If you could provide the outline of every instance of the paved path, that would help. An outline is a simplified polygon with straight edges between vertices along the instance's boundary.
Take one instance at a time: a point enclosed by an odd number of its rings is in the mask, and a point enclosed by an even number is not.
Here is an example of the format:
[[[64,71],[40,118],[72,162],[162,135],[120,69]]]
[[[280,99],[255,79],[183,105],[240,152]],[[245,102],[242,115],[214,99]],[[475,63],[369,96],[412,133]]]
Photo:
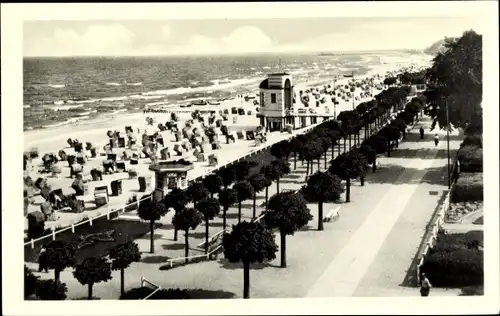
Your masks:
[[[307,293],[307,297],[336,296],[385,296],[389,292],[398,292],[413,258],[424,234],[425,228],[433,213],[442,191],[446,189],[445,182],[446,159],[440,158],[446,150],[446,141],[441,141],[436,151],[432,139],[419,140],[417,135],[419,126],[423,125],[426,132],[429,128],[430,120],[426,118],[417,124],[416,128],[393,154],[391,158],[382,158],[381,165],[393,165],[385,171],[395,174],[392,185],[388,186],[387,190],[364,221],[331,262],[328,267]],[[458,142],[452,142],[450,148],[458,148]],[[370,190],[369,186],[364,190]]]

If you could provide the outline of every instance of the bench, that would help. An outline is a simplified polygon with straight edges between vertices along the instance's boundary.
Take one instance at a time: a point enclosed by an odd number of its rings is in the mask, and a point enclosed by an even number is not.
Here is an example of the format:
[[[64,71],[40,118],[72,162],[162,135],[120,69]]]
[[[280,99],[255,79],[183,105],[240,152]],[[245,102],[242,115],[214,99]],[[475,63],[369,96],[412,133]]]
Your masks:
[[[323,221],[324,222],[330,222],[336,219],[340,216],[340,211],[341,205],[337,205],[334,207],[324,216]]]

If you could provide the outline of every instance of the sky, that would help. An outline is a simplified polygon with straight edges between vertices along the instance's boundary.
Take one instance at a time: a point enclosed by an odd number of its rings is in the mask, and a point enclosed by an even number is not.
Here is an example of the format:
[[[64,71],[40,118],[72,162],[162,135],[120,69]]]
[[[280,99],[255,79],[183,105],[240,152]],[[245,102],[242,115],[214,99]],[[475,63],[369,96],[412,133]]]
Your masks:
[[[25,21],[23,27],[23,55],[27,57],[40,56],[131,56],[241,54],[248,53],[282,53],[332,51],[352,51],[398,49],[422,49],[447,36],[459,36],[466,30],[473,29],[480,33],[480,20],[471,17],[371,18],[331,18],[236,19],[184,20],[147,20]]]

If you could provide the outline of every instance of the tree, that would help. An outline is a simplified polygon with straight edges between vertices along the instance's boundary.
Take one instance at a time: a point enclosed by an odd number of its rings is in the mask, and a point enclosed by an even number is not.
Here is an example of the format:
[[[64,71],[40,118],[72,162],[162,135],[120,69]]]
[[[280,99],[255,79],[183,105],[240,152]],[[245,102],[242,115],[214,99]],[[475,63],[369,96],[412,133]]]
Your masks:
[[[220,205],[222,206],[223,210],[223,230],[227,229],[226,228],[226,215],[229,208],[233,205],[238,202],[238,192],[235,190],[231,188],[227,189],[224,189],[220,192],[218,197],[219,199]]]
[[[322,147],[320,142],[316,139],[311,139],[306,143],[304,144],[303,151],[303,157],[306,161],[307,163],[306,178],[307,180],[308,175],[313,173],[313,160],[317,158],[322,152]],[[311,166],[310,168],[309,170],[309,166]]]
[[[385,78],[383,82],[385,86],[386,85],[390,86],[396,84],[397,80],[395,77],[389,77]]]
[[[132,262],[138,262],[141,258],[141,253],[137,244],[131,240],[126,243],[120,244],[116,246],[110,250],[109,257],[111,260],[111,268],[114,270],[120,270],[121,286],[121,295],[125,294],[124,285],[124,279],[125,269],[129,267]]]
[[[197,202],[209,196],[209,194],[210,194],[208,190],[202,182],[193,182],[187,189],[187,193],[190,198],[191,196],[192,202],[193,200],[195,207],[197,203]]]
[[[165,196],[164,201],[165,206],[168,208],[173,208],[176,214],[184,209],[189,202],[190,202],[190,198],[187,193],[186,190],[184,190],[177,188],[175,188],[171,190],[169,194]],[[178,231],[175,227],[174,230],[174,241],[177,241],[178,237]]]
[[[262,224],[255,222],[248,222],[244,221],[234,226],[231,232],[223,236],[224,257],[231,263],[243,262],[244,282],[243,297],[246,299],[250,297],[249,289],[250,275],[250,264],[257,262],[261,263],[267,260],[274,260],[278,249],[276,244],[274,235],[271,231],[266,229]]]
[[[73,273],[74,277],[78,280],[80,284],[84,285],[88,285],[88,300],[92,300],[92,292],[94,283],[106,282],[112,279],[111,272],[111,266],[109,262],[104,258],[98,258],[90,257],[85,259],[84,259],[82,263],[76,265],[75,269]]]
[[[271,162],[272,170],[271,178],[269,179],[274,179],[276,182],[277,190],[278,195],[280,191],[279,189],[280,179],[283,175],[289,174],[291,171],[289,163],[285,160],[279,159],[280,160],[275,160]]]
[[[344,186],[341,182],[341,179],[336,175],[325,172],[317,172],[308,178],[307,184],[302,191],[306,200],[318,203],[318,230],[323,231],[323,203],[328,202],[333,202],[337,201],[345,190]]]
[[[452,126],[465,128],[468,124],[479,117],[475,115],[482,113],[482,87],[483,83],[482,64],[482,36],[471,30],[462,33],[464,34],[458,38],[449,38],[445,40],[445,49],[434,58],[433,63],[428,72],[427,76],[430,82],[429,87],[430,93],[425,94],[429,103],[440,106],[440,110],[432,115],[434,122],[433,126],[438,124],[440,128],[445,128],[447,124],[446,115],[446,106],[448,106],[449,122]]]
[[[39,260],[45,260],[46,266],[50,269],[54,269],[54,280],[59,282],[60,278],[60,272],[64,270],[65,268],[74,266],[76,262],[76,248],[62,240],[55,240],[48,243],[45,247],[46,251],[40,255]]]
[[[272,181],[267,178],[264,174],[258,173],[249,178],[249,183],[252,185],[253,189],[253,219],[257,218],[256,217],[256,197],[258,192],[260,192],[268,187],[272,184]],[[267,205],[267,200],[266,203]]]
[[[198,210],[194,208],[185,208],[184,210],[174,215],[172,223],[178,230],[184,231],[185,235],[184,234],[185,240],[185,263],[188,263],[189,259],[188,260],[189,252],[189,229],[195,229],[203,220],[202,214]]]
[[[407,128],[406,122],[402,119],[399,118],[399,119],[394,120],[391,124],[391,126],[395,127],[398,130],[403,134],[403,140],[406,136],[406,126]]]
[[[150,252],[154,254],[154,235],[155,221],[159,220],[163,215],[167,214],[168,210],[163,201],[152,201],[148,199],[140,204],[138,210],[138,215],[141,219],[145,221],[149,221],[150,225]]]
[[[400,135],[400,130],[397,128],[393,126],[386,126],[379,131],[379,135],[380,135],[386,138],[387,140],[388,157],[390,157],[391,149],[391,141],[396,141],[396,147],[398,146],[398,142]]]
[[[310,211],[307,207],[307,203],[301,194],[289,191],[280,194],[276,194],[271,197],[269,201],[269,210],[264,212],[264,216],[263,221],[266,227],[279,229],[281,245],[281,267],[286,268],[286,235],[293,235],[295,231],[306,225],[312,218]]]
[[[387,139],[383,136],[377,134],[372,136],[371,136],[367,139],[365,143],[376,151],[377,154],[381,154],[386,152],[387,151],[388,143]]]
[[[296,137],[292,138],[290,142],[289,143],[290,152],[294,154],[294,170],[296,170],[297,155],[301,156],[300,155],[302,151],[302,149],[304,145],[303,138],[299,136],[303,136],[301,135]]]
[[[283,159],[287,160],[289,156],[291,153],[290,142],[286,140],[284,140],[279,142],[272,145],[270,151],[271,155],[272,155],[278,159]]]
[[[42,300],[66,300],[67,287],[65,283],[61,283],[60,281],[55,281],[50,279],[48,280],[38,280],[36,287],[36,296]]]
[[[217,173],[222,179],[224,188],[227,189],[229,185],[231,185],[236,179],[236,175],[235,171],[233,167],[225,167],[218,170]]]
[[[197,203],[196,208],[204,217],[205,221],[205,254],[208,254],[209,242],[208,243],[209,237],[209,221],[213,219],[220,211],[220,204],[218,200],[214,198],[205,198]]]
[[[242,202],[246,200],[251,198],[254,194],[252,185],[247,181],[242,181],[238,182],[233,185],[233,189],[237,192],[238,202],[238,223],[242,222],[241,221],[241,208]]]
[[[366,159],[362,154],[357,151],[353,151],[346,153],[344,153],[331,162],[331,165],[329,169],[329,172],[336,175],[342,179],[346,181],[346,196],[345,201],[350,203],[350,183],[351,179],[361,178],[362,186],[364,183],[364,178],[366,174]]]
[[[246,179],[247,179],[248,176],[250,171],[251,166],[249,162],[245,160],[244,160],[237,163],[233,166],[234,174],[235,172],[235,177],[236,181],[242,181]]]
[[[210,193],[210,197],[213,198],[215,194],[220,192],[221,188],[224,184],[221,176],[217,174],[209,174],[208,176],[203,179],[203,183],[209,192]]]
[[[377,153],[372,147],[365,143],[359,148],[359,152],[363,154],[365,157],[367,161],[367,163],[372,164],[372,172],[376,172],[376,163]]]

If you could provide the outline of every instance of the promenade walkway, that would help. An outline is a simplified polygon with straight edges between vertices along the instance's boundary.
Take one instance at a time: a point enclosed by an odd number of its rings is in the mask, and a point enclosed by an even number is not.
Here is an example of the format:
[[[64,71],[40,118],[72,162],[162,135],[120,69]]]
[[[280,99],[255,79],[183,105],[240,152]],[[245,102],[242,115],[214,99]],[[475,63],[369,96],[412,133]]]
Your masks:
[[[418,289],[405,287],[408,271],[419,247],[424,230],[446,189],[446,143],[443,132],[439,132],[443,139],[436,149],[429,131],[431,121],[424,117],[390,157],[379,157],[380,166],[375,174],[370,172],[364,187],[360,187],[359,182],[354,182],[351,188],[351,203],[341,203],[340,217],[337,221],[325,224],[325,231],[317,232],[317,204],[308,204],[314,217],[307,227],[287,238],[287,268],[279,269],[279,254],[272,262],[251,265],[250,282],[250,295],[254,298],[357,296],[419,296]],[[202,262],[165,271],[158,270],[171,253],[170,247],[176,247],[170,240],[172,232],[171,226],[157,229],[157,253],[153,255],[143,253],[144,259],[126,271],[126,288],[139,286],[140,276],[144,276],[163,287],[198,288],[231,292],[241,298],[243,288],[242,265],[229,263],[222,257],[216,261]],[[107,283],[94,285],[94,295],[103,298],[116,298],[119,287],[119,272],[113,272],[113,279]],[[302,186],[306,168],[298,162],[297,169],[281,181],[280,189],[296,189]],[[68,269],[61,274],[61,281],[68,283],[68,298],[85,297],[86,287],[78,284],[70,274],[72,270]],[[421,124],[429,134],[425,140],[419,140],[418,130]],[[204,228],[202,224],[195,232],[198,242],[202,242]],[[433,290],[434,295],[455,295],[455,291]],[[148,237],[139,240],[141,251],[147,251]],[[243,214],[248,221],[252,211],[248,201]],[[460,141],[453,137],[449,148],[457,150]],[[178,250],[182,251],[183,233],[179,233]],[[230,225],[236,222],[234,215],[238,211],[232,207]],[[276,187],[274,183],[270,188],[270,195],[275,194]],[[337,205],[325,204],[325,212]],[[211,234],[215,233],[217,224],[211,230]],[[41,277],[54,277],[51,273]],[[258,197],[263,198],[263,192]]]

